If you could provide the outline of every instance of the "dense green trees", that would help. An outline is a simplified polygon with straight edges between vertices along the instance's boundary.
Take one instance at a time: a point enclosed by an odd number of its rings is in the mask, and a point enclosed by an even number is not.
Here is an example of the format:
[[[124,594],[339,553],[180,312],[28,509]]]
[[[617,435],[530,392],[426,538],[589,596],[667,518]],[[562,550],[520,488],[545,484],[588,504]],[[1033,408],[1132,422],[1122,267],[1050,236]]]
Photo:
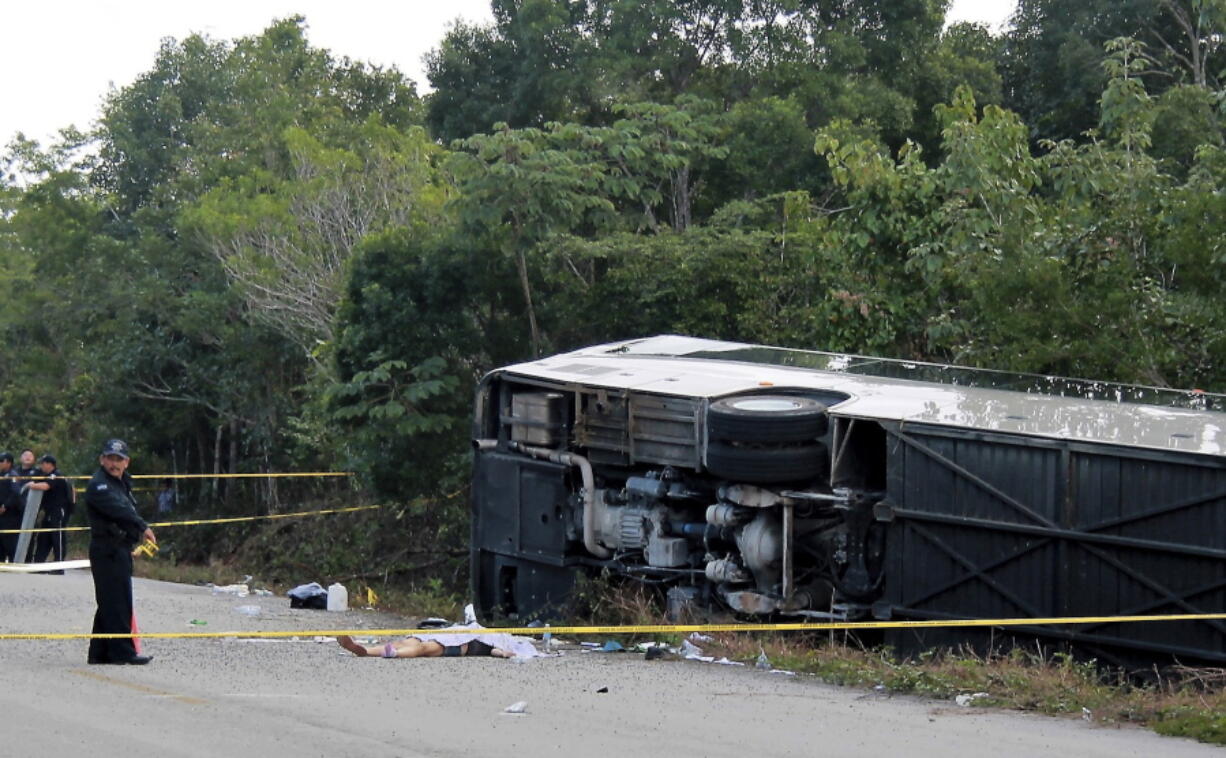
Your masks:
[[[301,407],[310,354],[302,345],[309,335],[289,328],[309,316],[325,336],[331,331],[328,294],[295,305],[280,320],[260,318],[261,273],[274,261],[280,286],[287,263],[299,264],[323,247],[311,234],[350,232],[330,226],[340,214],[370,215],[368,205],[335,203],[313,229],[296,225],[289,244],[307,248],[301,255],[273,258],[273,247],[284,254],[288,212],[319,212],[308,200],[342,193],[355,161],[366,160],[416,188],[431,181],[404,167],[415,162],[428,166],[433,145],[412,130],[420,111],[413,87],[398,74],[331,57],[306,43],[300,18],[276,22],[262,35],[229,43],[194,37],[164,45],[152,69],[106,101],[96,135],[97,155],[76,166],[63,147],[18,146],[14,154],[28,183],[22,192],[11,188],[5,227],[4,264],[32,283],[17,289],[21,311],[5,323],[6,337],[54,364],[7,360],[5,382],[18,405],[39,405],[19,387],[46,398],[86,383],[75,413],[91,423],[68,420],[70,433],[48,439],[41,423],[6,413],[10,436],[79,449],[86,460],[101,433],[134,435],[142,455],[160,455],[198,471],[281,466],[287,456],[285,428]],[[331,286],[315,271],[281,289],[293,294]],[[422,205],[442,206],[439,188]],[[403,186],[385,188],[400,204]],[[256,235],[266,248],[252,254]],[[430,223],[428,210],[414,222]]]
[[[628,0],[497,0],[492,26],[455,25],[429,60],[432,93],[423,100],[401,74],[334,57],[308,44],[300,18],[277,21],[261,35],[227,42],[194,36],[165,44],[149,71],[107,99],[97,130],[50,146],[10,145],[0,194],[0,258],[8,285],[1,301],[0,440],[54,447],[71,466],[88,461],[100,436],[131,435],[141,455],[192,471],[355,466],[377,490],[401,501],[463,482],[472,386],[493,366],[587,343],[666,332],[1218,390],[1226,384],[1225,166],[1219,43],[1226,23],[1219,0],[1131,0],[1122,4],[1022,0],[1012,29],[997,37],[972,24],[942,28],[942,3],[932,0],[632,2]],[[457,499],[430,524],[459,535],[464,508]],[[276,490],[258,492],[260,507],[277,508]]]
[[[1021,116],[1036,137],[1053,139],[1078,138],[1098,123],[1097,101],[1108,78],[1101,66],[1104,45],[1113,39],[1129,36],[1144,45],[1143,54],[1151,64],[1145,77],[1147,89],[1155,96],[1179,84],[1214,89],[1220,86],[1218,79],[1226,64],[1221,47],[1221,31],[1226,25],[1226,4],[1220,0],[1019,0],[1010,31],[1005,35],[1001,66],[1005,83],[1006,105]]]

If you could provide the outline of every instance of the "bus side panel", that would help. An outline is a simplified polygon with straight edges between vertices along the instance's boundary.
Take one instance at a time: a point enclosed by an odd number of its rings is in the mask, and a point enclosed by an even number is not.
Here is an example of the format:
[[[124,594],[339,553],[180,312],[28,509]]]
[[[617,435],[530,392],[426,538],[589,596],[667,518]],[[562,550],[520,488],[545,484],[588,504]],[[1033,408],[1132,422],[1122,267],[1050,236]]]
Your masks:
[[[911,618],[1017,618],[1220,612],[1226,602],[1226,468],[1218,458],[1055,441],[953,429],[896,426],[887,430],[888,497],[878,516],[889,521],[886,578],[878,615]],[[1226,661],[1226,623],[1200,621],[1029,627],[1024,631],[1087,644],[1178,654],[1210,661]],[[985,639],[985,633],[899,631],[888,634],[890,643],[904,650]]]

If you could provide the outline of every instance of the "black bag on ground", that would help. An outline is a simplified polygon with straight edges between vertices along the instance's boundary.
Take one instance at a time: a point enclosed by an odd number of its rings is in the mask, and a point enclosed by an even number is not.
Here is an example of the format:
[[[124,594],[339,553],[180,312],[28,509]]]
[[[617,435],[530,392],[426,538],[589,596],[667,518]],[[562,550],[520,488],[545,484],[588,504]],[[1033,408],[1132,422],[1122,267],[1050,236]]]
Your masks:
[[[315,581],[308,584],[300,585],[287,592],[291,608],[304,608],[325,610],[327,606],[327,590]]]

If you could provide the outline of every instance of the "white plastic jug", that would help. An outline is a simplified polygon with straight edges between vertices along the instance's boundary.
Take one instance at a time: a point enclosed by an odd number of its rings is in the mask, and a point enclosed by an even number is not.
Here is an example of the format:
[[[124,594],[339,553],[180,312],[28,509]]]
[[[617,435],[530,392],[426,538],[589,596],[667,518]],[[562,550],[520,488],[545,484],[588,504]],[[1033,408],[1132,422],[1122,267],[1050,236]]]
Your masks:
[[[339,583],[334,583],[328,587],[327,600],[327,611],[348,611],[348,593],[346,587]]]

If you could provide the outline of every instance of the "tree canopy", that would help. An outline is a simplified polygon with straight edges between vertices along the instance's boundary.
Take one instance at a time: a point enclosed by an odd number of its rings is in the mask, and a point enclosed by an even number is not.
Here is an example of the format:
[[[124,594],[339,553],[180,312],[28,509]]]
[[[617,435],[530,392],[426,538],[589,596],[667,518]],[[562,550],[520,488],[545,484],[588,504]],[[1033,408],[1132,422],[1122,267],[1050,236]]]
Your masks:
[[[66,133],[58,144],[15,143],[7,148],[0,192],[0,258],[10,286],[1,301],[0,440],[57,449],[69,464],[88,461],[99,438],[130,436],[142,455],[188,470],[239,471],[290,466],[355,467],[377,493],[405,500],[464,482],[471,387],[493,366],[599,341],[666,332],[1221,391],[1226,385],[1226,306],[1221,301],[1226,243],[1222,68],[1226,7],[1221,0],[1021,0],[1011,27],[998,35],[976,25],[946,25],[940,0],[659,0],[494,0],[491,25],[455,24],[429,57],[427,96],[397,71],[339,58],[309,43],[302,18],[281,19],[251,38],[167,40],[146,72],[108,97],[92,133]],[[279,507],[271,489],[259,507]]]

